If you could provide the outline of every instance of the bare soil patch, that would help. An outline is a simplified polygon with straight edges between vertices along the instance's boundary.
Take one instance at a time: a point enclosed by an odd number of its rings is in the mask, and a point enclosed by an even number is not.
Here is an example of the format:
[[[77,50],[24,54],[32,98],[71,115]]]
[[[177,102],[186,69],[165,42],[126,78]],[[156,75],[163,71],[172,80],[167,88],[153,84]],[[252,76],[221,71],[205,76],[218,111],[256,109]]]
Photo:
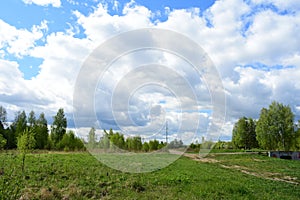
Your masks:
[[[237,170],[243,173],[257,177],[262,178],[269,180],[285,182],[287,183],[299,185],[300,184],[296,177],[287,176],[283,176],[285,175],[279,173],[265,172],[257,172],[250,169],[244,166],[236,165],[224,165],[222,162],[211,157],[205,157],[201,158],[196,154],[185,154],[183,155],[197,161],[207,163],[219,163],[220,166],[227,169],[232,169]],[[258,162],[264,162],[264,160],[257,159],[253,159],[253,161]]]
[[[192,159],[200,162],[211,163],[218,163],[219,161],[215,159],[210,157],[211,158],[205,157],[200,157],[196,154],[186,154],[186,153],[183,155]]]

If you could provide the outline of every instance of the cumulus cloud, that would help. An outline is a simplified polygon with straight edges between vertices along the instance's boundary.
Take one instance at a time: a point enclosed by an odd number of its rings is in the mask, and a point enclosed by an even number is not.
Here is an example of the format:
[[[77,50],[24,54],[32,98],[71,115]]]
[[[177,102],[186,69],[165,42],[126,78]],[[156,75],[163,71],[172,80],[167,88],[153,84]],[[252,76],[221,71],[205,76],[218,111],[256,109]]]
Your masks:
[[[21,109],[27,110],[27,112],[33,109],[43,112],[46,110],[47,111],[48,106],[55,102],[55,99],[48,98],[46,89],[38,90],[36,88],[36,84],[23,78],[23,73],[19,69],[18,63],[11,61],[0,59],[1,82],[0,83],[0,94],[1,104],[5,104],[9,112],[15,112]],[[10,113],[10,117],[12,116]]]
[[[78,39],[67,33],[57,32],[44,37],[43,32],[48,29],[45,20],[40,25],[32,27],[30,31],[25,29],[18,29],[2,21],[0,22],[3,28],[1,33],[5,35],[0,42],[4,57],[10,54],[20,57],[29,56],[36,58],[41,58],[43,61],[39,67],[39,71],[38,75],[30,80],[25,80],[23,73],[19,70],[19,65],[16,61],[12,61],[1,59],[1,87],[2,103],[9,102],[16,105],[21,109],[29,110],[30,109],[45,110],[51,113],[55,113],[57,109],[61,107],[65,108],[68,113],[72,112],[72,94],[75,78],[85,57],[90,52],[89,48],[93,48],[89,41]],[[42,46],[37,45],[35,41],[43,38],[46,45]]]
[[[252,0],[251,3],[252,3],[259,6],[266,5],[273,5],[280,11],[298,12],[299,12],[300,6],[298,1],[296,0]]]
[[[12,54],[18,57],[21,57],[25,55],[29,55],[30,50],[32,50],[35,46],[37,41],[43,38],[44,34],[47,30],[48,29],[47,25],[47,21],[42,21],[40,25],[33,25],[31,29],[32,30],[22,29],[17,29],[16,27],[12,26],[0,19],[0,27],[1,31],[0,36],[0,48],[5,50],[10,54]],[[2,52],[2,56],[4,56],[5,52],[3,50]]]
[[[254,18],[253,23],[246,33],[247,38],[246,49],[247,60],[245,60],[249,62],[258,61],[264,63],[271,66],[278,64],[283,64],[283,60],[287,57],[292,55],[299,50],[298,46],[299,44],[300,38],[299,34],[296,34],[300,31],[300,27],[296,24],[300,24],[299,16],[287,15],[283,16],[270,10],[259,12]]]
[[[35,4],[41,6],[45,6],[52,5],[53,7],[57,7],[57,8],[61,6],[61,1],[59,0],[24,0],[22,1],[26,4]]]
[[[300,99],[299,90],[300,65],[299,6],[296,0],[269,1],[253,0],[249,1],[235,0],[221,0],[215,2],[209,9],[203,12],[196,8],[192,9],[167,9],[167,21],[153,21],[153,11],[132,1],[123,7],[115,1],[114,8],[122,12],[122,15],[110,15],[108,7],[101,3],[90,13],[84,14],[78,10],[72,11],[77,20],[72,29],[61,32],[54,32],[44,36],[48,29],[46,20],[30,29],[19,29],[0,20],[0,33],[1,101],[5,103],[10,102],[20,107],[24,106],[16,100],[21,99],[43,109],[56,110],[60,107],[66,108],[67,112],[72,112],[73,91],[77,76],[80,71],[82,65],[88,56],[96,47],[115,35],[140,28],[153,27],[168,29],[184,34],[201,45],[214,63],[225,86],[227,113],[227,121],[224,125],[220,134],[226,137],[231,135],[231,129],[235,121],[240,117],[245,116],[257,118],[262,107],[266,107],[274,100],[290,105],[299,120],[300,116],[299,103]],[[150,137],[152,132],[157,132],[156,137],[163,138],[162,130],[167,119],[170,124],[170,128],[175,138],[178,130],[187,135],[182,138],[190,138],[196,122],[200,121],[198,132],[205,133],[209,128],[212,116],[211,94],[207,82],[192,69],[182,58],[167,52],[152,51],[144,51],[122,56],[106,70],[102,80],[98,80],[101,75],[94,73],[86,73],[86,81],[94,80],[97,84],[96,88],[89,84],[84,84],[83,91],[94,91],[95,97],[95,105],[85,104],[85,95],[81,96],[82,117],[90,118],[90,114],[95,106],[96,112],[90,121],[86,122],[92,126],[98,123],[103,124],[107,128],[111,126],[133,132],[139,127],[146,137]],[[19,68],[18,63],[3,59],[8,53],[20,57],[28,55],[34,57],[43,59],[38,75],[30,80],[25,80]],[[35,3],[43,6],[50,5],[57,7],[61,6],[60,1],[40,1],[26,0],[25,3]],[[153,70],[138,68],[146,64],[155,64],[168,67],[163,70]],[[185,80],[193,88],[197,101],[191,100]],[[81,38],[75,37],[75,31],[80,29],[86,37]],[[154,80],[159,80],[162,85],[150,85]],[[136,86],[144,81],[150,84],[141,87]],[[40,46],[35,42],[44,39],[44,45]],[[134,38],[133,43],[146,38]],[[115,104],[110,103],[113,97],[117,100]],[[168,88],[177,91],[175,96]],[[174,44],[185,45],[174,40]]]
[[[60,107],[66,108],[67,112],[72,112],[72,103],[73,87],[76,80],[76,77],[85,58],[91,50],[93,46],[88,40],[82,40],[75,38],[70,35],[60,32],[51,34],[47,37],[45,46],[39,46],[34,49],[30,54],[35,57],[44,59],[43,63],[40,66],[40,71],[38,75],[32,80],[33,85],[37,86],[37,90],[42,90],[47,89],[47,95],[49,99],[55,100],[56,104],[53,105],[52,109],[57,109]]]
[[[78,11],[74,11],[75,16],[78,18],[78,23],[84,28],[84,32],[87,36],[87,37],[100,45],[104,40],[116,34],[127,31],[139,28],[144,28],[148,27],[153,26],[150,19],[151,15],[151,11],[145,7],[139,6],[133,2],[126,4],[122,11],[123,16],[113,15],[113,16],[108,13],[108,9],[103,4],[99,4],[95,11],[87,16],[84,15]]]

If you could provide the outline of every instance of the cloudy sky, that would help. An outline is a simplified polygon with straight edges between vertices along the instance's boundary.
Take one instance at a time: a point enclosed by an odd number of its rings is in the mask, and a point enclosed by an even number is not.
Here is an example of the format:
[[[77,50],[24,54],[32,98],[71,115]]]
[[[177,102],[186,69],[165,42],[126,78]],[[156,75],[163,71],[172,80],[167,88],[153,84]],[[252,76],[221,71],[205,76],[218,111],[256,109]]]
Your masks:
[[[69,0],[12,0],[0,2],[0,104],[8,110],[8,119],[13,120],[15,112],[19,110],[45,112],[49,121],[59,108],[64,108],[70,127],[90,127],[119,129],[126,134],[138,134],[144,137],[162,139],[165,131],[165,125],[167,120],[170,137],[183,139],[199,137],[214,129],[214,118],[225,119],[216,126],[219,136],[223,139],[230,139],[232,126],[238,118],[244,116],[258,118],[260,109],[267,106],[274,100],[290,106],[295,115],[296,120],[300,119],[300,7],[298,0],[210,0],[202,1],[190,0],[180,1],[168,0],[164,1],[90,0],[83,1]],[[109,44],[102,52],[98,49],[106,42],[113,44],[113,37],[123,37],[124,34],[142,28],[152,28],[174,32],[199,45],[204,50],[195,52],[195,57],[205,55],[209,57],[216,71],[212,76],[220,78],[220,83],[200,72],[180,55],[161,49],[150,48],[119,55],[111,64],[99,73],[99,59],[91,66],[92,57],[102,56],[111,50]],[[220,94],[210,87],[216,82],[222,87],[226,100],[223,105],[214,105],[214,98]],[[147,35],[123,39],[125,45],[138,44],[151,41]],[[166,38],[166,45],[184,46],[188,42],[172,37]],[[221,108],[220,116],[214,116],[222,106],[226,107],[226,115]],[[88,73],[84,72],[83,67],[88,68]],[[74,116],[80,122],[74,123]],[[115,48],[121,48],[118,43]],[[93,94],[89,96],[84,93]]]

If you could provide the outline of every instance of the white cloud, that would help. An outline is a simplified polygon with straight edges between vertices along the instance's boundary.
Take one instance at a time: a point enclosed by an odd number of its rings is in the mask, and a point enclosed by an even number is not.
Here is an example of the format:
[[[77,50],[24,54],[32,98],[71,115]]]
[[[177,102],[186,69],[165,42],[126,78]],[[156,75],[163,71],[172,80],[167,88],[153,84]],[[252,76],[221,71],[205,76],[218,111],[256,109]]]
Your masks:
[[[29,107],[43,110],[47,110],[54,112],[61,107],[65,108],[68,113],[72,112],[72,97],[73,87],[76,77],[81,65],[85,58],[94,46],[87,40],[80,40],[66,33],[52,33],[45,38],[44,34],[48,29],[46,21],[42,21],[40,25],[34,25],[30,31],[23,29],[18,29],[0,20],[1,33],[0,42],[0,48],[2,48],[1,72],[0,79],[2,101],[7,101],[16,104],[22,109],[30,109],[25,107],[31,104],[33,104]],[[9,54],[14,55],[18,58],[28,56],[44,59],[42,63],[39,67],[39,74],[30,80],[25,80],[22,72],[20,71],[18,63],[2,59]],[[45,46],[37,46],[36,41],[40,39],[44,39]]]
[[[28,55],[30,51],[34,48],[35,44],[36,41],[42,39],[44,36],[44,32],[46,32],[48,28],[47,25],[47,21],[42,21],[40,25],[33,25],[30,31],[26,29],[18,29],[13,26],[10,25],[0,19],[0,30],[1,28],[0,37],[0,48],[4,49],[10,54],[12,54],[18,57],[21,57],[25,55]],[[5,53],[4,50],[3,53]]]
[[[285,15],[283,16],[273,12],[274,11],[267,10],[259,13],[254,17],[253,22],[249,29],[246,33],[247,37],[247,42],[245,48],[248,62],[251,62],[253,60],[259,61],[271,65],[282,64],[283,59],[294,54],[295,52],[299,52],[299,45],[300,37],[298,33],[300,30],[300,26],[299,28],[300,20],[299,15],[295,16],[289,15]]]
[[[278,9],[281,11],[285,11],[286,10],[292,12],[299,12],[300,6],[299,1],[297,0],[251,0],[251,2],[257,5],[266,5],[270,4],[274,5]]]
[[[297,94],[298,81],[296,80],[299,72],[299,48],[300,40],[298,32],[300,22],[298,13],[283,15],[271,10],[263,10],[253,13],[253,5],[238,1],[218,1],[205,13],[204,17],[198,16],[192,16],[188,11],[182,10],[176,10],[170,13],[168,20],[157,26],[173,29],[188,35],[202,45],[218,68],[222,77],[225,87],[228,92],[228,108],[229,118],[242,116],[244,115],[257,116],[261,107],[266,106],[272,100],[276,100],[291,103],[299,98]],[[250,68],[236,68],[236,66],[242,66],[247,65],[251,66],[260,63],[271,69],[271,71],[267,72],[259,68],[255,70]],[[283,69],[278,69],[274,71],[270,68],[277,65],[283,65]],[[286,68],[294,65],[293,69]],[[205,21],[209,21],[209,27]],[[286,4],[291,3],[288,0]]]
[[[31,53],[31,56],[44,59],[43,63],[39,66],[40,70],[39,74],[31,81],[34,88],[35,86],[38,90],[42,91],[47,87],[47,97],[57,103],[53,105],[52,109],[57,109],[61,107],[65,108],[67,112],[72,112],[72,103],[73,87],[76,80],[76,77],[85,58],[90,52],[93,47],[90,41],[85,39],[81,40],[70,35],[63,33],[60,32],[51,34],[47,37],[45,46],[39,46],[34,48]]]
[[[244,50],[240,48],[245,45],[245,39],[241,33],[243,28],[242,17],[245,13],[249,12],[250,8],[247,4],[240,0],[231,0],[229,1],[218,1],[209,9],[204,14],[202,18],[200,15],[192,15],[189,10],[175,10],[170,13],[167,21],[158,24],[158,27],[171,29],[179,32],[185,34],[200,44],[212,59],[223,76],[231,75],[234,63],[240,60],[241,54]]]
[[[220,73],[226,90],[227,98],[227,121],[222,130],[222,134],[226,136],[231,135],[231,129],[236,119],[243,116],[257,117],[261,108],[267,106],[273,100],[281,101],[285,104],[290,104],[297,117],[300,117],[299,103],[300,99],[300,86],[299,82],[300,72],[300,40],[299,31],[300,23],[299,8],[294,1],[267,1],[267,3],[272,3],[281,10],[292,9],[293,13],[282,14],[270,9],[259,9],[260,5],[265,3],[265,1],[219,0],[201,16],[198,9],[182,10],[165,9],[169,19],[163,22],[151,22],[153,13],[148,9],[133,2],[126,5],[122,12],[122,16],[110,15],[106,7],[100,3],[91,14],[85,15],[77,11],[73,11],[78,20],[76,26],[81,26],[87,38],[75,38],[71,30],[53,33],[44,38],[44,34],[47,30],[46,20],[37,26],[33,26],[31,30],[18,29],[0,20],[0,65],[1,69],[0,80],[1,95],[13,97],[24,100],[33,102],[41,108],[55,111],[60,107],[64,107],[68,112],[72,112],[73,90],[77,75],[83,62],[92,50],[111,37],[123,32],[140,28],[155,27],[170,29],[186,35],[200,44],[212,59]],[[175,56],[164,52],[160,53],[154,52],[150,53],[145,51],[144,54],[137,54],[133,56],[124,56],[118,62],[114,69],[107,72],[101,95],[108,100],[111,96],[105,92],[111,92],[120,82],[118,98],[123,106],[115,108],[120,120],[129,131],[133,131],[137,127],[125,123],[133,117],[146,127],[151,122],[148,130],[157,130],[163,126],[163,120],[168,119],[170,127],[177,127],[181,122],[183,132],[191,134],[196,119],[201,119],[201,133],[206,131],[212,116],[193,112],[184,112],[180,114],[175,110],[194,110],[193,101],[187,98],[187,93],[182,84],[172,71],[185,78],[191,83],[199,93],[199,100],[203,109],[211,109],[210,95],[204,82],[194,81],[195,75],[188,65]],[[20,57],[27,55],[43,59],[38,77],[25,81],[17,63],[4,60],[4,56],[7,52]],[[166,91],[156,89],[158,87],[146,88],[132,95],[132,105],[128,105],[127,99],[122,99],[133,85],[142,80],[150,80],[154,77],[158,80],[163,80],[167,83],[178,86],[178,96],[172,96]],[[140,71],[131,76],[137,82],[127,82],[122,80],[134,66],[138,66],[145,63],[157,63],[162,65],[171,66],[166,77],[163,73],[147,71]],[[112,123],[111,116],[107,111],[111,108],[110,101],[106,102],[99,101],[100,113],[107,124]],[[138,111],[135,115],[127,115],[123,107]],[[40,5],[51,5],[59,7],[60,3],[44,1]],[[36,41],[45,38],[45,45],[36,47]],[[87,81],[94,79],[95,74],[88,74]],[[39,103],[37,99],[44,99],[44,103]],[[36,3],[28,0],[27,3]],[[279,65],[278,69],[273,68]]]
[[[18,65],[16,62],[12,62],[5,60],[1,59],[0,62],[1,79],[0,86],[1,95],[8,95],[15,94],[22,91],[20,87],[24,83],[23,76],[22,72],[18,69]]]
[[[223,139],[228,140],[230,137],[231,139],[232,133],[232,132],[234,125],[235,121],[231,120],[232,121],[227,121],[222,127],[221,132],[219,136],[220,138],[218,139],[223,140],[225,140]]]
[[[274,70],[270,71],[263,71],[259,69],[254,69],[250,67],[244,68],[239,67],[235,69],[240,74],[240,78],[236,83],[228,79],[224,82],[229,94],[228,97],[228,114],[234,118],[238,118],[244,116],[258,118],[261,108],[266,107],[273,101],[275,100],[291,106],[292,109],[299,118],[299,112],[296,108],[296,106],[300,100],[300,96],[296,93],[299,91],[300,87],[298,79],[300,75],[299,67],[283,69]]]
[[[78,2],[74,0],[67,0],[67,2],[73,5],[79,5],[79,2]]]
[[[93,13],[87,16],[83,15],[78,11],[74,11],[74,13],[78,19],[78,23],[85,29],[85,33],[89,39],[95,42],[99,45],[106,39],[107,39],[113,35],[117,34],[134,29],[147,27],[152,26],[150,20],[151,15],[151,11],[144,7],[137,5],[133,3],[127,3],[123,10],[123,16],[119,16],[117,15],[111,16],[108,12],[107,8],[100,3]]]
[[[48,98],[47,94],[47,90],[44,88],[38,91],[37,85],[31,81],[23,79],[23,73],[19,69],[18,63],[1,59],[0,60],[0,69],[1,73],[0,80],[0,105],[4,104],[8,110],[8,112],[14,112],[10,113],[10,117],[17,111],[22,109],[28,112],[33,109],[39,112],[43,112],[48,113],[52,111],[48,109],[48,106],[54,103],[58,99],[52,98]]]
[[[57,7],[57,8],[61,6],[61,1],[59,0],[24,0],[22,1],[26,4],[35,4],[41,6],[45,6],[52,5],[53,7]]]

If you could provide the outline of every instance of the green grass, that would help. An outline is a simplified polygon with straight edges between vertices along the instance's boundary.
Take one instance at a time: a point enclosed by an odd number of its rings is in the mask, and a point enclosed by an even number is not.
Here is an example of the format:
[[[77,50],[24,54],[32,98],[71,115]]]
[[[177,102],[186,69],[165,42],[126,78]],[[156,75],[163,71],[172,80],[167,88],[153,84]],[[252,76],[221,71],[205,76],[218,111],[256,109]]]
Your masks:
[[[269,180],[263,177],[257,177],[252,175],[246,174],[235,168],[229,168],[238,165],[244,167],[255,172],[261,171],[268,172],[277,173],[281,176],[292,176],[300,180],[300,162],[275,159],[257,155],[222,155],[208,156],[212,159],[218,160],[218,163],[211,163],[199,162],[186,157],[182,157],[167,167],[148,173],[125,173],[112,169],[101,163],[88,153],[73,153],[61,154],[57,153],[45,154],[32,154],[27,156],[26,165],[24,174],[21,170],[21,159],[14,153],[0,153],[0,169],[3,168],[4,174],[0,176],[0,199],[18,199],[21,197],[29,199],[141,199],[299,199],[300,193],[300,186],[295,184],[288,183],[280,181]]]
[[[148,172],[159,170],[169,165],[175,161],[179,158],[180,158],[180,155],[165,153],[97,153],[99,154],[95,154],[95,157],[103,163],[108,166],[114,169],[120,170],[120,171],[133,173]]]
[[[262,175],[270,175],[266,177],[273,177],[282,178],[286,177],[288,180],[288,176],[295,180],[292,181],[300,184],[300,161],[294,160],[287,160],[267,157],[266,155],[250,154],[237,154],[227,155],[218,154],[208,156],[215,159],[219,161],[223,164],[227,166],[242,166],[240,167],[249,171],[257,173]]]

